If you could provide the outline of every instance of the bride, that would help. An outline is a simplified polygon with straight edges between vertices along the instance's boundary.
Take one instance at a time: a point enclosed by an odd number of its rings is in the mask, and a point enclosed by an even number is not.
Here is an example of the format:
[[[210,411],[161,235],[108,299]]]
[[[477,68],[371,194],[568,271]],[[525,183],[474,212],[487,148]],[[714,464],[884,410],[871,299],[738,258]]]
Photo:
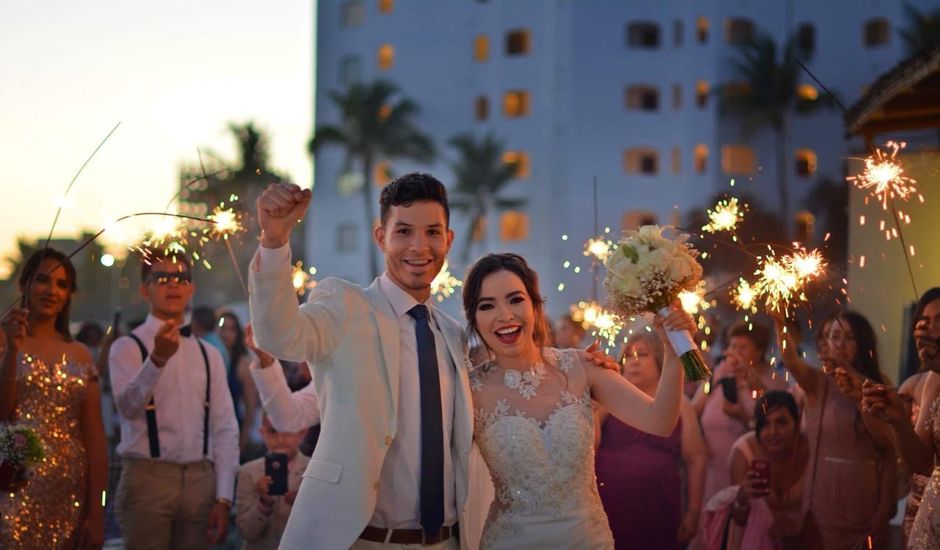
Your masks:
[[[677,422],[683,380],[680,362],[666,339],[664,328],[695,331],[693,319],[676,307],[666,319],[657,317],[655,327],[667,350],[662,376],[654,399],[649,397],[612,370],[591,363],[584,352],[572,349],[560,350],[544,346],[547,333],[537,275],[517,254],[490,254],[479,259],[471,268],[464,284],[463,303],[470,330],[485,347],[490,359],[471,371],[474,408],[474,437],[493,479],[496,494],[483,530],[481,548],[489,550],[528,548],[613,548],[613,540],[596,487],[594,467],[594,427],[591,404],[593,398],[620,420],[653,435],[669,436]]]

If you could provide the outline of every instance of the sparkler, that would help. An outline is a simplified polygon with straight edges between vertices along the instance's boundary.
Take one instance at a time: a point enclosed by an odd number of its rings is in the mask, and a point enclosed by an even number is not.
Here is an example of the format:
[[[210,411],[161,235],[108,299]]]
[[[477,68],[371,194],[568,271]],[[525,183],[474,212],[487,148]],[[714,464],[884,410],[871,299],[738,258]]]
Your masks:
[[[710,233],[716,233],[724,231],[733,232],[742,221],[744,213],[747,209],[747,205],[743,203],[739,203],[736,197],[719,201],[713,209],[707,209],[706,211],[709,221],[701,230]]]
[[[623,327],[623,322],[617,315],[605,309],[595,301],[586,302],[582,301],[570,306],[570,313],[573,321],[581,323],[585,330],[591,331],[592,335],[598,336],[606,340],[608,347],[615,347],[617,338]]]
[[[442,302],[456,292],[456,288],[462,286],[463,282],[451,274],[449,270],[449,264],[446,259],[442,268],[432,281],[431,286],[431,294],[435,296],[438,302]]]
[[[596,237],[590,239],[585,243],[583,252],[584,256],[593,257],[601,262],[605,262],[608,257],[613,246],[613,242],[602,237]]]
[[[710,308],[711,304],[705,299],[705,282],[701,280],[694,291],[683,291],[679,293],[678,298],[684,311],[693,315]]]
[[[754,273],[759,276],[753,287],[754,298],[762,297],[770,310],[783,313],[787,316],[792,301],[807,301],[805,290],[806,286],[823,275],[825,264],[821,255],[817,250],[807,251],[797,245],[797,249],[790,254],[780,257],[770,254],[761,258],[758,270]]]
[[[312,276],[317,273],[317,269],[312,266],[306,271],[304,270],[302,261],[298,260],[294,265],[292,272],[292,284],[299,297],[303,296],[306,291],[315,287],[318,282],[312,279]]]
[[[212,235],[223,240],[233,267],[243,291],[245,299],[249,301],[249,294],[246,282],[233,250],[229,237],[245,229],[232,208],[226,209],[224,200],[207,217],[214,222],[214,226],[209,229]],[[209,184],[209,178],[202,159],[201,150],[197,149],[197,153],[202,173],[207,185]],[[233,202],[237,200],[237,196],[231,195],[229,201]]]

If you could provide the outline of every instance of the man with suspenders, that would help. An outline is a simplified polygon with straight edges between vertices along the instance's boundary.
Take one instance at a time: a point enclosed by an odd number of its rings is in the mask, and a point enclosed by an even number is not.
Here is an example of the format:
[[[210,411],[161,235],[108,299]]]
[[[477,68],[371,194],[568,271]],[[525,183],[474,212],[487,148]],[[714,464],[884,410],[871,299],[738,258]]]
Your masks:
[[[123,470],[117,492],[117,517],[127,549],[206,549],[225,539],[238,467],[238,427],[228,386],[225,366],[218,350],[193,336],[183,322],[183,316],[194,292],[189,261],[182,255],[168,256],[155,251],[142,263],[140,294],[150,304],[150,312],[145,322],[128,335],[115,341],[110,350],[110,373],[121,426],[121,439],[118,449]]]

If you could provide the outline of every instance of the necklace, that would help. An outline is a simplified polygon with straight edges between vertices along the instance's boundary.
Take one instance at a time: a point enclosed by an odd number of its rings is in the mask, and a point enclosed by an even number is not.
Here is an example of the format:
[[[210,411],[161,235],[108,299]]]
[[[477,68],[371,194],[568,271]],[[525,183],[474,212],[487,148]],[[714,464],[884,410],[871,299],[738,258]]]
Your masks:
[[[504,375],[503,382],[506,387],[517,390],[522,397],[527,400],[536,395],[536,391],[547,374],[547,370],[543,362],[541,360],[524,372],[513,369],[504,369]]]

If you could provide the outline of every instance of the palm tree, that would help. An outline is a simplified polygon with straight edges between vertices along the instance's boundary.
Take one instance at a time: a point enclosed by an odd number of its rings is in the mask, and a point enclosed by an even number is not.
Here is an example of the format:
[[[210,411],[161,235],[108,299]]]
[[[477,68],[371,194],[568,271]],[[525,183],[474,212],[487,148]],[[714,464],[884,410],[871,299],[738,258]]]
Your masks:
[[[753,39],[737,46],[739,57],[730,61],[741,79],[720,86],[720,110],[725,114],[740,118],[743,122],[745,134],[751,134],[763,127],[770,127],[775,136],[775,146],[777,185],[782,217],[787,228],[791,225],[789,190],[787,186],[787,161],[786,138],[788,131],[788,119],[792,111],[807,114],[824,108],[831,109],[837,104],[834,97],[820,92],[815,98],[807,98],[798,93],[800,69],[798,61],[805,62],[809,59],[809,52],[798,49],[792,38],[787,41],[779,58],[777,44],[769,35],[761,34]]]
[[[925,51],[940,47],[940,9],[936,9],[928,14],[920,11],[910,3],[904,2],[904,8],[908,23],[908,27],[899,31],[900,35],[905,43],[908,55],[912,56]]]
[[[491,132],[480,139],[468,133],[462,133],[451,138],[448,143],[458,151],[458,160],[451,163],[456,182],[450,203],[453,208],[467,214],[470,221],[462,254],[463,263],[467,263],[475,237],[486,241],[486,218],[492,211],[518,208],[526,204],[526,199],[501,197],[500,193],[516,177],[519,166],[518,161],[508,162],[503,161],[504,142],[497,139]]]
[[[373,171],[379,159],[408,159],[427,163],[434,157],[434,149],[430,138],[419,130],[413,121],[419,110],[416,103],[402,95],[397,85],[387,81],[379,80],[371,83],[357,83],[350,86],[345,92],[331,91],[329,97],[339,110],[341,119],[338,125],[329,125],[317,127],[308,147],[311,154],[316,154],[323,146],[338,145],[345,149],[347,169],[357,162],[362,171],[363,179],[361,190],[365,205],[366,227],[372,229],[375,217],[372,186]],[[368,246],[369,268],[373,277],[378,276],[378,263],[375,247]]]

